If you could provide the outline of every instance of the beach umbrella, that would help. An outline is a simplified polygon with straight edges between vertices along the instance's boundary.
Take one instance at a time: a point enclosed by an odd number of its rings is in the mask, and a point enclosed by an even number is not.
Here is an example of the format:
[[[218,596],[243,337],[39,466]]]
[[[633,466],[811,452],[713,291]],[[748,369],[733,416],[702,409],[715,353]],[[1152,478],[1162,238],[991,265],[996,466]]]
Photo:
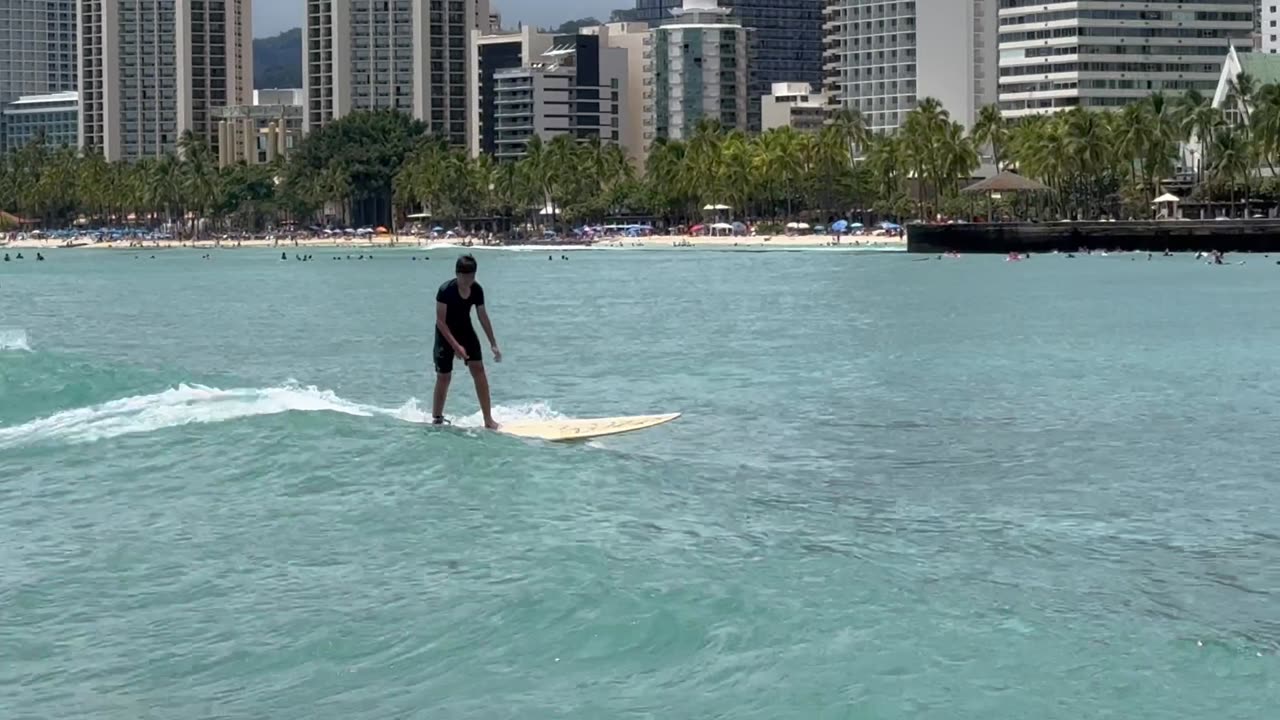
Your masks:
[[[838,220],[832,224],[830,229],[834,232],[843,232],[847,230],[849,226],[849,222],[845,220]]]
[[[697,224],[689,229],[690,234],[698,234],[702,232],[705,228],[705,226],[701,224]]]
[[[805,230],[810,229],[810,225],[806,223],[802,222],[791,222],[786,225],[786,229],[795,229],[799,230],[801,229]]]
[[[1178,203],[1181,201],[1179,197],[1170,193],[1165,193],[1153,201],[1153,204],[1168,203]]]
[[[436,227],[432,228],[432,232],[444,232],[445,229],[441,226],[434,226]]]
[[[378,226],[375,231],[380,234],[384,234],[388,233],[388,231],[386,227],[382,226]]]

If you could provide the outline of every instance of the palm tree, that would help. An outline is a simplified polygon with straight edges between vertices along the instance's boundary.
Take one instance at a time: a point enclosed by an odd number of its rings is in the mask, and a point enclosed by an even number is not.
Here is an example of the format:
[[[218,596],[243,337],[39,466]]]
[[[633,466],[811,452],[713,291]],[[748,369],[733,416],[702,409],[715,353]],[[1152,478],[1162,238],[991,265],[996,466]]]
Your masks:
[[[351,193],[353,188],[350,173],[346,168],[335,162],[327,166],[316,180],[315,189],[319,197],[323,202],[337,204],[339,212],[339,217],[343,224],[347,225]]]
[[[1010,131],[1008,123],[1005,119],[998,105],[990,104],[981,108],[972,131],[973,139],[979,147],[986,147],[990,149],[992,159],[997,171],[1002,170],[1003,150],[1008,143]]]
[[[1217,131],[1213,138],[1213,164],[1210,168],[1210,177],[1216,182],[1228,184],[1230,187],[1233,215],[1235,210],[1235,189],[1238,182],[1243,179],[1245,189],[1246,215],[1249,201],[1249,180],[1252,159],[1247,138],[1242,128],[1226,126]]]
[[[1238,117],[1234,120],[1247,126],[1250,121],[1250,115],[1259,86],[1257,80],[1251,74],[1242,71],[1234,78],[1228,82],[1226,100],[1227,106],[1230,111],[1238,113]]]
[[[1267,165],[1272,177],[1276,175],[1275,159],[1280,148],[1280,86],[1268,84],[1260,87],[1255,93],[1253,99],[1254,106],[1251,117],[1251,136],[1260,159]]]
[[[188,130],[182,133],[178,143],[178,150],[183,169],[183,187],[189,206],[182,210],[195,210],[198,214],[198,219],[203,219],[208,213],[215,194],[216,171],[208,144],[203,138]]]
[[[850,162],[859,156],[860,149],[864,147],[868,140],[869,132],[864,118],[857,109],[847,107],[839,109],[832,115],[830,126],[834,128],[837,134],[847,145]]]

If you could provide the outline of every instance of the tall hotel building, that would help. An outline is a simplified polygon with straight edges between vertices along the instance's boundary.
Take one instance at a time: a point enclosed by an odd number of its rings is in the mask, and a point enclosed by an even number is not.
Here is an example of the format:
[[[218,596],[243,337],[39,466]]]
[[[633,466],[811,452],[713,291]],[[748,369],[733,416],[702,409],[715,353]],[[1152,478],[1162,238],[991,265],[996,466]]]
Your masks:
[[[304,33],[304,89],[306,97],[304,128],[309,132],[357,110],[397,109],[427,123],[432,132],[460,146],[467,143],[469,108],[468,48],[472,29],[489,32],[490,18],[489,0],[307,0]]]
[[[753,32],[756,40],[755,61],[756,86],[752,96],[764,95],[773,83],[806,82],[818,87],[823,81],[823,40],[822,29],[824,0],[720,0],[720,5],[732,11],[732,16]],[[617,13],[624,20],[647,22],[652,27],[669,20],[673,11],[681,8],[683,0],[635,0],[635,8]]]
[[[997,101],[997,0],[828,0],[825,23],[827,88],[837,106],[858,110],[872,132],[894,131],[923,97],[937,98],[956,121],[971,127],[981,107]]]
[[[719,8],[715,0],[683,0],[683,5],[666,23],[651,30],[645,69],[644,141],[648,144],[660,139],[688,140],[701,119],[717,120],[725,129],[758,130],[760,126],[758,97],[753,97],[752,65],[754,46],[752,32],[731,16],[728,8]]]
[[[188,130],[206,139],[216,157],[219,139],[213,109],[252,102],[252,39],[251,0],[213,0],[176,2],[172,0],[78,0],[79,82],[81,93],[80,143],[85,149],[100,152],[110,161],[139,159],[176,151],[181,134]]]
[[[1211,96],[1215,91],[1229,46],[1242,52],[1251,49],[1255,7],[1254,0],[1182,0],[1178,3],[1093,0],[1086,2],[1047,2],[1043,0],[1000,0],[1000,26],[999,99],[1004,115],[1014,117],[1080,107],[1099,109],[1122,107],[1158,91],[1174,94],[1193,88]],[[1270,30],[1263,25],[1264,39]],[[1276,0],[1263,0],[1267,7]]]
[[[70,92],[76,90],[76,0],[0,0],[0,102],[7,102],[20,96]]]
[[[1256,10],[1259,40],[1259,49],[1268,54],[1276,54],[1280,49],[1280,0],[1261,0]]]

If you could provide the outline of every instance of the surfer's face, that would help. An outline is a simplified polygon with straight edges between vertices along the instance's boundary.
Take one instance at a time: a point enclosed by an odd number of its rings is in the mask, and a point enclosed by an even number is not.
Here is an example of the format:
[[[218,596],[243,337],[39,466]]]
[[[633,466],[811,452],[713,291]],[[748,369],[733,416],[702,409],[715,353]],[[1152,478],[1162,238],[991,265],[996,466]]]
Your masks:
[[[470,273],[457,273],[456,277],[460,287],[465,288],[469,288],[475,281],[475,272]]]

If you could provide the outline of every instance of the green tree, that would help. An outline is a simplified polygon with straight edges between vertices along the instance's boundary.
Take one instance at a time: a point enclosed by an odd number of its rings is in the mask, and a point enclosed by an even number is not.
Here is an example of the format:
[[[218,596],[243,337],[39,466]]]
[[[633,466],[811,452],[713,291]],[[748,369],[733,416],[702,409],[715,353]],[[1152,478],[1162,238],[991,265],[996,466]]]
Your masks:
[[[284,173],[285,185],[298,186],[298,195],[309,195],[340,203],[353,215],[351,221],[358,224],[386,224],[391,222],[396,179],[405,161],[426,137],[427,128],[425,124],[395,110],[356,111],[310,133],[289,157]],[[327,182],[317,181],[322,175]]]

